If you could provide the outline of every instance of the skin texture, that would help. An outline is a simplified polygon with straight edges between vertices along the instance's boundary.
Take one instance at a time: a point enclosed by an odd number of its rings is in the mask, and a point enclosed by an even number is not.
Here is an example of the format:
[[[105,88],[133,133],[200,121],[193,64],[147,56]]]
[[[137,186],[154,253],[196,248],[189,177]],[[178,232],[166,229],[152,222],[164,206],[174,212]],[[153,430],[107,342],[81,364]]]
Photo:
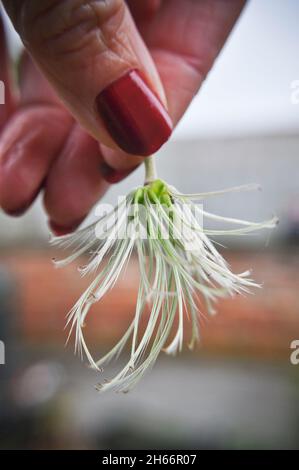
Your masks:
[[[130,0],[83,1],[75,0],[36,2],[32,0],[11,2],[7,0],[3,2],[26,47],[20,66],[20,92],[17,97],[10,86],[9,65],[2,26],[0,26],[0,79],[6,84],[6,106],[0,105],[0,204],[3,210],[12,215],[19,215],[27,209],[42,189],[44,196],[44,205],[52,228],[59,234],[75,229],[110,185],[126,176],[142,162],[142,157],[127,154],[119,149],[108,133],[94,104],[97,95],[126,72],[134,68],[142,71],[156,94],[167,108],[174,125],[178,123],[207,75],[240,13],[244,4],[243,0]]]

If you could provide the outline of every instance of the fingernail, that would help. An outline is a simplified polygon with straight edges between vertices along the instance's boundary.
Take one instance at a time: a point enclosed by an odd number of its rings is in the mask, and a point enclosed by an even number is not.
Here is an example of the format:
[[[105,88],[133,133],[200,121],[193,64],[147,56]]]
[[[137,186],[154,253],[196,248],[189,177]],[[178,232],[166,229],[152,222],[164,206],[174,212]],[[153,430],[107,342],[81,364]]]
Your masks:
[[[15,209],[4,209],[5,213],[10,216],[14,217],[18,217],[23,215],[29,208],[34,202],[42,188],[44,184],[44,182],[43,182],[28,201],[21,206]]]
[[[23,207],[16,210],[9,210],[5,209],[5,213],[10,216],[14,217],[18,217],[23,215],[26,211],[28,209],[29,205],[25,205],[27,206],[23,206]]]
[[[98,112],[103,120],[109,133],[121,149],[128,153],[144,156],[148,156],[156,152],[168,139],[172,132],[172,122],[165,108],[157,96],[150,88],[137,70],[133,70],[128,73],[110,85],[99,94],[96,99],[96,105]]]
[[[103,177],[108,183],[113,184],[120,182],[122,180],[128,176],[135,168],[128,170],[124,170],[122,171],[116,170],[109,166],[107,163],[103,162],[101,165],[101,173]]]
[[[83,221],[85,217],[81,219],[68,226],[63,226],[51,220],[48,221],[48,224],[52,232],[57,236],[62,236],[70,233],[74,231],[80,226]]]

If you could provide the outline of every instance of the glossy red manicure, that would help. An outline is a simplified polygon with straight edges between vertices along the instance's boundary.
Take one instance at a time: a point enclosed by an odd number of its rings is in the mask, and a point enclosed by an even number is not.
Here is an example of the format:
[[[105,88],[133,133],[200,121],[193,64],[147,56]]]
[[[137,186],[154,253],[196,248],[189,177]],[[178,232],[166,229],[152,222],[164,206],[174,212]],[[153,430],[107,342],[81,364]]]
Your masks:
[[[101,166],[101,173],[103,177],[108,183],[113,184],[120,182],[122,180],[128,176],[136,167],[133,168],[128,170],[124,170],[120,171],[121,170],[116,170],[111,167],[106,163],[104,161]]]
[[[114,141],[118,144],[121,149],[128,153],[145,156],[148,156],[156,152],[169,138],[172,132],[172,122],[166,110],[154,92],[151,90],[137,70],[133,70],[110,85],[96,97],[96,103],[97,109]]]

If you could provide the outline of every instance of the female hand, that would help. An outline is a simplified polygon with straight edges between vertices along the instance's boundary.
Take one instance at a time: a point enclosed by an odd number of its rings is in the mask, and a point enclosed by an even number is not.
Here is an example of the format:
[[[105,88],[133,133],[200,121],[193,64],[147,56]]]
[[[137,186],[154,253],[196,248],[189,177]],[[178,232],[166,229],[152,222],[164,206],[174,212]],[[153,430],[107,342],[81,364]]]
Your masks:
[[[110,183],[116,183],[125,177],[148,155],[155,152],[168,138],[200,87],[243,7],[244,0],[92,0],[47,0],[40,2],[33,0],[4,0],[3,3],[26,48],[20,63],[20,94],[16,97],[10,84],[9,67],[3,28],[0,23],[0,78],[6,86],[6,103],[0,107],[0,205],[7,214],[20,215],[31,205],[40,190],[44,190],[44,203],[52,230],[59,234],[66,233],[77,228],[95,203],[104,193]]]

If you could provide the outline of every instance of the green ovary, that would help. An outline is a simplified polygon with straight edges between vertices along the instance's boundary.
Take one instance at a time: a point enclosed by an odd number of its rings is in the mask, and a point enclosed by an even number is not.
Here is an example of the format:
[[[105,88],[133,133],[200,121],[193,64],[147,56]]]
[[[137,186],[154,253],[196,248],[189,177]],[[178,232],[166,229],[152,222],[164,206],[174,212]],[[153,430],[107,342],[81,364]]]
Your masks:
[[[158,179],[141,188],[138,188],[134,196],[134,204],[144,204],[145,199],[145,195],[147,195],[150,201],[154,204],[159,203],[168,207],[172,207],[172,202],[167,186],[164,182]]]

